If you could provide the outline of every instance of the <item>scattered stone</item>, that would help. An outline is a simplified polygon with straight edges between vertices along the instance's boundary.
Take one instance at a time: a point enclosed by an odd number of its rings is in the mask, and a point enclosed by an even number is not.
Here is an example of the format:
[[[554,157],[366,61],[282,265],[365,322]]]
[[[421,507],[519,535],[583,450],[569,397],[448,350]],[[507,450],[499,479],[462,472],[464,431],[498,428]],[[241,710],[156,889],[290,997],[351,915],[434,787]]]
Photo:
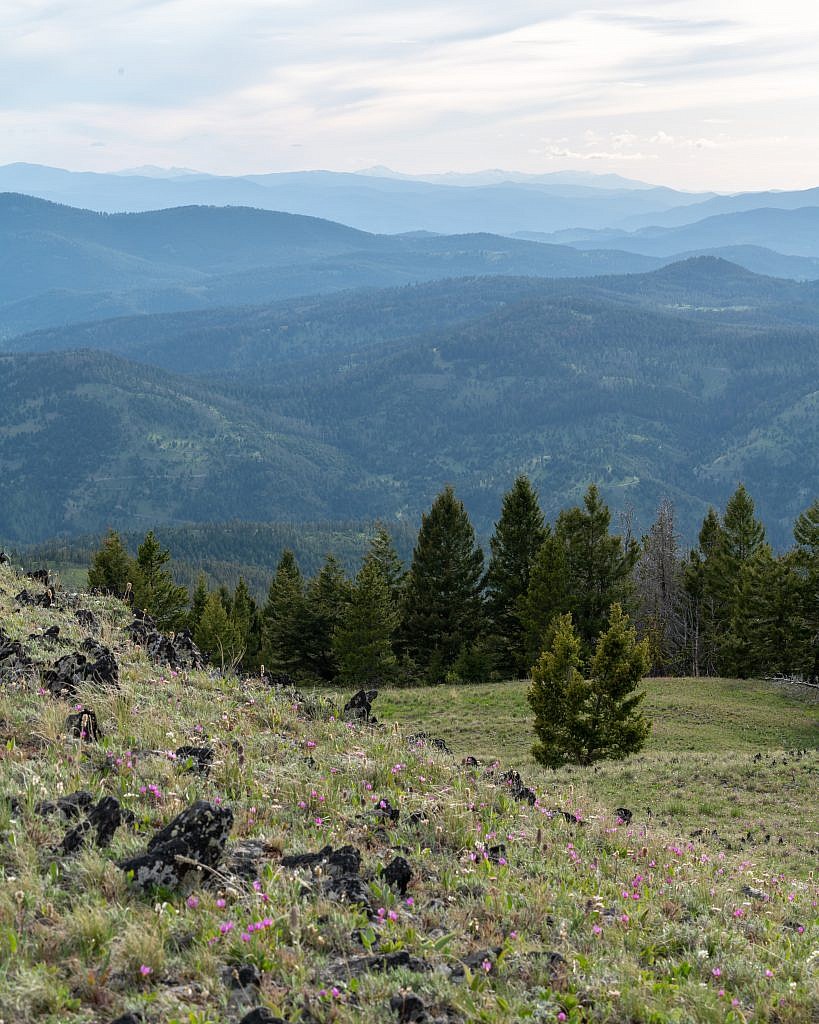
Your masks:
[[[578,816],[573,813],[558,808],[552,813],[561,815],[567,823],[578,825],[584,825],[585,823]]]
[[[95,742],[101,738],[102,734],[99,728],[96,715],[93,710],[83,707],[78,712],[67,715],[65,723],[66,732],[69,737],[82,740],[86,742]]]
[[[357,720],[377,725],[377,720],[371,715],[372,703],[378,695],[378,689],[365,690],[361,689],[354,694],[344,706],[342,713],[347,720]]]
[[[11,681],[28,673],[34,663],[27,653],[25,648],[20,641],[12,641],[0,628],[0,680]]]
[[[233,824],[232,809],[203,801],[198,801],[181,813],[151,838],[145,854],[120,862],[118,866],[125,872],[133,872],[134,883],[143,890],[158,886],[175,888],[192,873],[201,871],[202,867],[215,868],[222,859],[229,834]]]
[[[285,1020],[279,1017],[273,1015],[269,1009],[265,1007],[257,1007],[252,1010],[242,1017],[238,1024],[288,1024]]]
[[[10,559],[8,555],[4,551],[0,551],[0,565],[5,565],[10,563]]]
[[[535,792],[524,784],[518,772],[514,770],[508,770],[501,778],[501,783],[509,787],[513,796],[516,800],[534,805],[537,798]]]
[[[24,589],[14,596],[17,604],[50,608],[55,605],[54,593],[51,588],[47,588],[43,593],[37,593]]]
[[[615,809],[615,813],[624,825],[629,825],[631,822],[633,817],[633,813],[630,809],[623,807],[619,807]]]
[[[255,964],[250,962],[226,967],[223,972],[223,980],[230,989],[235,990],[257,989],[261,987],[261,975]]]
[[[489,846],[485,851],[487,859],[492,863],[499,864],[502,857],[505,858],[506,848],[504,843]]]
[[[503,947],[497,946],[487,949],[481,949],[469,954],[459,963],[452,968],[452,978],[456,980],[463,978],[465,975],[465,967],[470,969],[473,972],[481,970],[484,963],[487,961],[494,966],[496,959]]]
[[[420,731],[409,736],[407,741],[410,745],[419,746],[427,745],[449,755],[452,755],[452,751],[443,739],[432,737],[424,731]]]
[[[96,661],[90,662],[84,653],[76,652],[66,655],[57,660],[43,675],[44,686],[55,696],[74,696],[79,686],[88,681],[110,688],[119,688],[119,672],[117,663],[112,652],[107,648],[93,641],[85,641],[93,645],[92,655],[96,656]]]
[[[374,807],[371,813],[380,821],[394,824],[398,822],[400,815],[400,810],[392,805],[388,799],[381,799]]]
[[[426,1008],[420,998],[412,992],[394,994],[390,1001],[390,1010],[397,1015],[399,1024],[423,1024],[427,1019]]]
[[[93,796],[89,791],[81,790],[63,797],[59,797],[56,801],[41,801],[34,805],[34,813],[40,816],[47,816],[58,812],[68,819],[78,818],[81,813],[93,804]]]
[[[357,958],[347,962],[346,967],[350,976],[357,977],[370,972],[384,972],[401,968],[418,973],[430,972],[431,966],[425,961],[412,955],[405,950],[392,952]]]
[[[263,869],[264,862],[270,859],[279,852],[277,848],[263,840],[255,839],[244,839],[232,845],[228,850],[225,862],[225,872],[244,880],[252,881],[260,877]]]
[[[49,570],[43,568],[27,572],[25,575],[29,578],[43,584],[43,586],[48,587],[50,582]]]
[[[142,1014],[132,1012],[121,1015],[109,1023],[112,1024],[142,1024],[146,1020]]]
[[[296,681],[294,677],[288,673],[283,672],[270,675],[265,674],[263,667],[260,676],[262,682],[273,688],[279,689],[283,688],[288,689],[296,689]]]
[[[177,761],[183,762],[183,768],[187,761],[191,760],[190,770],[202,775],[207,775],[211,767],[214,755],[214,751],[212,747],[182,746],[176,749],[175,754]]]
[[[372,915],[371,896],[367,883],[360,877],[361,857],[359,850],[352,846],[345,846],[334,851],[329,844],[316,853],[297,854],[282,858],[281,867],[297,869],[307,868],[315,875],[320,868],[319,892],[327,897],[362,906]]]
[[[86,629],[97,631],[99,628],[99,622],[95,614],[88,609],[80,608],[75,611],[75,617],[79,625]]]
[[[409,864],[403,857],[396,856],[389,864],[382,868],[380,873],[387,883],[392,887],[396,888],[401,895],[405,897],[408,886],[413,877],[413,874]]]
[[[471,755],[467,755],[461,762],[463,766],[468,767],[478,767],[480,763],[477,758]]]
[[[198,669],[204,667],[205,659],[193,640],[192,636],[187,629],[177,634],[165,635],[159,631],[155,622],[147,613],[140,612],[126,629],[134,642],[143,646],[154,663],[167,665],[171,670]]]
[[[84,844],[89,833],[96,828],[96,839],[97,845],[104,848],[110,844],[117,829],[123,821],[119,801],[107,795],[88,811],[87,818],[68,832],[62,842],[60,849],[64,855],[69,855],[80,849]]]
[[[761,901],[766,901],[769,899],[768,894],[761,890],[752,887],[748,885],[744,885],[740,890],[742,894],[754,899]]]

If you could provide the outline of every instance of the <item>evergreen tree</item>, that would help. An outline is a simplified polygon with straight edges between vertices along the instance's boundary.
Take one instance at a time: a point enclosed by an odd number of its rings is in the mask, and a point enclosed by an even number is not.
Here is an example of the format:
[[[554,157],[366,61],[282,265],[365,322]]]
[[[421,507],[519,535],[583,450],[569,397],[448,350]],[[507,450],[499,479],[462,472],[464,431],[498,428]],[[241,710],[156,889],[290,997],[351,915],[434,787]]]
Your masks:
[[[230,666],[242,655],[241,640],[225,609],[218,592],[214,591],[209,594],[199,623],[194,636],[195,641],[199,647],[214,663],[223,668]]]
[[[745,670],[746,658],[739,656],[738,644],[751,626],[740,621],[750,613],[742,600],[742,590],[746,569],[763,550],[765,543],[764,526],[754,517],[754,503],[741,483],[728,501],[716,542],[706,564],[704,578],[705,591],[712,603],[714,619],[713,626],[717,641],[718,671],[732,675]]]
[[[590,651],[595,638],[605,628],[610,607],[616,603],[630,609],[634,603],[632,572],[639,556],[639,547],[633,539],[625,541],[619,536],[609,534],[611,514],[593,483],[586,492],[583,509],[578,507],[561,512],[557,520],[556,533],[564,547],[567,566],[568,603],[585,651]]]
[[[128,554],[123,545],[119,533],[113,530],[109,530],[102,542],[101,546],[94,555],[88,573],[88,584],[90,588],[96,588],[105,592],[120,595],[124,594],[128,582],[133,582],[135,571],[134,561]]]
[[[635,569],[635,581],[639,612],[637,621],[642,635],[648,638],[652,671],[657,675],[671,674],[679,665],[681,630],[681,568],[677,553],[677,539],[674,529],[674,510],[670,499],[664,499],[659,506],[656,520],[643,540],[641,553]]]
[[[541,764],[555,768],[567,763],[588,765],[602,759],[621,759],[643,747],[650,727],[637,708],[645,695],[636,690],[649,665],[647,641],[638,642],[635,630],[617,603],[610,609],[609,626],[599,637],[590,667],[590,679],[585,679],[581,670],[581,639],[573,628],[571,614],[560,616],[556,622],[552,646],[533,668],[528,700],[535,715],[535,731],[539,742],[533,747],[533,755]]]
[[[371,541],[367,557],[373,559],[378,565],[382,574],[388,585],[392,599],[396,607],[400,606],[407,575],[405,568],[396,551],[391,535],[382,524],[378,524],[374,535]]]
[[[389,574],[385,570],[383,563],[371,550],[365,558],[333,636],[333,653],[339,668],[340,681],[346,685],[362,685],[388,679],[395,669],[396,663],[392,642],[398,623],[398,611],[391,590]]]
[[[200,572],[197,579],[197,584],[191,599],[191,605],[187,621],[188,627],[194,634],[202,617],[208,597],[208,591],[207,580],[204,572]]]
[[[159,628],[165,630],[174,629],[185,620],[189,596],[186,588],[176,584],[170,571],[166,567],[170,559],[170,553],[167,549],[163,550],[153,531],[149,531],[138,549],[136,563],[136,572],[134,582],[135,602],[155,619]]]
[[[543,650],[550,648],[553,638],[553,631],[557,617],[567,612],[569,608],[568,573],[565,548],[557,536],[549,535],[538,550],[532,567],[527,592],[518,601],[518,617],[524,632],[525,652],[528,663],[532,664]]]
[[[711,562],[718,545],[721,528],[718,516],[714,509],[710,508],[703,521],[698,538],[698,547],[691,550],[682,565],[682,597],[680,646],[684,656],[684,663],[691,675],[712,674],[716,671],[717,636],[715,602],[707,584],[711,571]]]
[[[462,647],[471,645],[479,634],[482,624],[482,605],[481,590],[484,554],[476,544],[474,531],[463,504],[457,498],[449,485],[435,500],[429,512],[423,516],[404,595],[403,636],[408,653],[425,672],[430,681],[439,682],[455,661]]]
[[[233,594],[231,605],[230,620],[240,640],[243,651],[242,665],[245,671],[254,671],[258,669],[261,661],[261,620],[256,603],[249,590],[244,578],[240,576]]]
[[[532,661],[526,657],[526,631],[519,617],[520,603],[527,596],[532,568],[538,553],[548,534],[537,496],[526,475],[519,475],[503,499],[501,514],[490,540],[491,555],[486,575],[486,608],[489,628],[500,656],[499,666],[502,670],[523,675]]]
[[[795,668],[813,683],[819,682],[819,498],[797,518],[794,527],[795,548],[789,559],[793,575],[793,584],[797,589],[799,597],[799,610],[796,615],[798,632],[798,650]]]
[[[311,581],[307,591],[305,606],[305,617],[302,633],[302,651],[306,670],[324,680],[329,682],[338,675],[339,667],[333,649],[334,632],[341,621],[350,596],[350,584],[339,562],[333,555],[329,554],[319,572]]]
[[[304,581],[292,551],[287,549],[282,554],[268,592],[267,600],[262,612],[262,662],[273,671],[297,672],[304,666],[302,633],[306,618]]]

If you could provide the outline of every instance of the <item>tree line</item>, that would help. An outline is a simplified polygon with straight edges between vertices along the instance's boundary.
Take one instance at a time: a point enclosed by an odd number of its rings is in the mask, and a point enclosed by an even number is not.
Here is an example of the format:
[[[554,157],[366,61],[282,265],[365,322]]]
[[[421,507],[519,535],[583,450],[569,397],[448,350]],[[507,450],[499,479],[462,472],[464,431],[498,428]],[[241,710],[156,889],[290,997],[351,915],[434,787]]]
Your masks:
[[[610,511],[592,484],[578,506],[562,511],[553,524],[546,521],[529,478],[520,475],[505,496],[485,557],[463,504],[447,486],[422,519],[409,567],[402,564],[387,528],[378,527],[357,574],[351,579],[332,554],[312,577],[304,576],[291,550],[283,551],[264,602],[257,602],[244,581],[210,590],[203,574],[191,594],[173,580],[169,554],[150,531],[132,558],[117,533],[110,530],[91,562],[89,585],[122,594],[130,581],[135,602],[167,629],[189,628],[200,647],[217,663],[239,665],[247,672],[285,673],[297,680],[356,685],[371,682],[398,685],[470,682],[529,675],[547,651],[589,676],[604,637],[614,628],[624,636],[633,625],[645,657],[644,669],[655,674],[755,676],[781,674],[816,680],[819,670],[819,500],[797,517],[792,548],[774,554],[747,490],[740,484],[721,514],[709,509],[693,550],[683,551],[675,531],[673,503],[664,499],[647,534],[638,541],[627,526],[613,531]]]

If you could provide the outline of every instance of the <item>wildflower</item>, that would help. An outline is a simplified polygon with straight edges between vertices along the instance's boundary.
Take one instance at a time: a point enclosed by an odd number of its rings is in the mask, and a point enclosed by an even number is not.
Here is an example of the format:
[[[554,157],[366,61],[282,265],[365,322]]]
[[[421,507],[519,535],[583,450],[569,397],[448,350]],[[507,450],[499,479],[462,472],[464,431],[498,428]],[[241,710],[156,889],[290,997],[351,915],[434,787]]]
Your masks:
[[[568,1019],[566,1014],[562,1011],[560,1011],[557,1015],[557,1021],[564,1022]]]
[[[721,968],[719,967],[714,967],[716,968],[713,968],[711,974],[712,972],[713,977],[718,978],[720,978],[722,974]]]
[[[234,926],[234,921],[228,921],[222,923],[219,927],[220,932],[224,935],[228,933],[233,930]]]
[[[596,924],[595,924],[592,929],[592,930],[595,935],[599,935],[601,934],[603,930],[601,926]]]
[[[226,906],[226,899],[219,897],[215,902],[216,907],[221,909]]]
[[[406,904],[409,908],[410,907],[414,906],[414,901],[413,897],[408,897],[406,900]]]
[[[745,914],[744,908],[735,908],[732,915],[736,918],[743,918]]]
[[[766,969],[764,973],[766,978],[772,978],[773,976],[773,971],[769,969]]]
[[[487,973],[491,971],[492,967],[492,962],[488,959],[484,959],[481,964],[482,969]]]
[[[197,897],[192,895],[186,899],[186,904],[189,909],[195,910],[199,905],[199,901]]]
[[[243,942],[249,942],[251,939],[251,935],[247,932],[242,932],[240,937]]]
[[[398,915],[396,911],[392,910],[388,911],[388,916],[391,921],[397,921],[398,919]]]
[[[152,973],[152,969],[149,965],[142,964],[140,967],[140,974],[144,977],[148,976]]]

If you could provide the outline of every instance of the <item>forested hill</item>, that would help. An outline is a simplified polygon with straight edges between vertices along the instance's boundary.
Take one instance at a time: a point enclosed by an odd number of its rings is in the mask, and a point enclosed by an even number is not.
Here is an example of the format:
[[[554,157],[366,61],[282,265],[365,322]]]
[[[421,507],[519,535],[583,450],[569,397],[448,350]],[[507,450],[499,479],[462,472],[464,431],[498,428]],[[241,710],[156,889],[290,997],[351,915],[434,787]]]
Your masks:
[[[143,358],[176,359],[192,371],[230,367],[238,373],[197,380],[94,352],[1,356],[5,400],[0,415],[0,539],[24,542],[60,533],[194,521],[416,518],[446,481],[454,484],[482,531],[487,531],[501,495],[520,471],[534,478],[548,516],[576,502],[590,481],[597,481],[615,510],[633,504],[640,524],[647,526],[662,495],[674,498],[683,535],[691,539],[709,504],[721,504],[742,478],[755,496],[774,543],[786,543],[793,517],[813,499],[819,472],[819,331],[777,320],[772,311],[799,294],[808,310],[813,286],[759,280],[720,263],[698,263],[630,282],[603,282],[598,292],[562,294],[530,281],[458,281],[384,295],[344,296],[328,307],[310,300],[283,323],[261,319],[245,331],[226,319],[214,332],[190,330],[178,354],[172,330],[161,344],[148,333]],[[756,293],[758,313],[743,309]]]
[[[226,371],[278,372],[282,363],[331,354],[348,353],[451,327],[525,301],[594,301],[725,325],[734,324],[756,327],[792,324],[819,325],[819,284],[759,276],[724,260],[700,256],[647,273],[572,279],[499,276],[451,279],[409,287],[346,292],[339,295],[306,297],[263,306],[125,317],[32,332],[4,342],[6,351],[42,351],[87,348],[102,349],[181,373],[203,374]]]

